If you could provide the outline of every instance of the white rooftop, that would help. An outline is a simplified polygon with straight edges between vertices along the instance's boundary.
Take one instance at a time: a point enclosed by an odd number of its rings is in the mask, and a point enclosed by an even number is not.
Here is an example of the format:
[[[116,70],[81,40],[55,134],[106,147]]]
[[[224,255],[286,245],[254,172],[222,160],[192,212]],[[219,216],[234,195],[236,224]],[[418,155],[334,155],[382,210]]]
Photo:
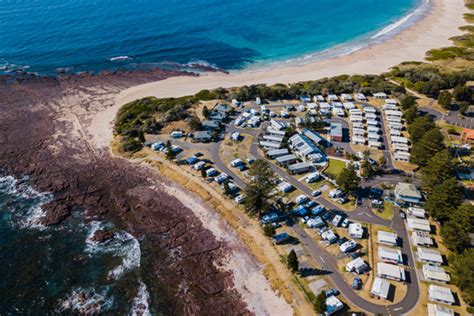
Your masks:
[[[449,304],[453,304],[455,301],[454,297],[450,288],[434,285],[430,285],[429,288],[429,296],[430,300],[439,301],[441,301]]]
[[[377,274],[379,277],[383,277],[404,281],[405,279],[405,270],[397,265],[384,263],[383,262],[379,262],[378,264],[377,262]]]
[[[378,231],[378,243],[393,245],[396,245],[397,243],[397,236],[396,234],[384,231]]]
[[[387,299],[389,293],[390,287],[390,283],[382,278],[376,277],[375,276],[374,281],[372,287],[371,292],[373,295]]]

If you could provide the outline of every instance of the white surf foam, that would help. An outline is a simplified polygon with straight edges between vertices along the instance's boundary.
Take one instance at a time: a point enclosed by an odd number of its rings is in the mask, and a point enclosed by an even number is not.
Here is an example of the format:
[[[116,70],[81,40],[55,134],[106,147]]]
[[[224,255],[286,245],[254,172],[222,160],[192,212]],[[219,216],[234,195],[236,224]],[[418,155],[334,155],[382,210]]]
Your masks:
[[[119,56],[113,57],[108,60],[112,61],[120,61],[129,60],[133,59],[133,57],[125,55],[121,56]]]
[[[149,303],[150,295],[145,284],[141,281],[138,290],[137,296],[134,298],[133,303],[130,314],[132,316],[147,316],[151,315],[151,313],[149,309]]]
[[[100,222],[91,222],[88,236],[86,240],[86,246],[85,250],[87,254],[104,253],[114,254],[112,255],[122,258],[122,263],[108,273],[108,277],[111,279],[118,279],[125,273],[139,267],[141,260],[141,251],[139,241],[130,234],[124,231],[116,232],[112,238],[102,243],[93,242],[92,238],[96,231],[103,228],[104,224]]]
[[[60,301],[57,312],[61,313],[67,311],[78,312],[78,313],[87,315],[96,314],[106,311],[112,306],[114,301],[113,297],[107,297],[108,288],[104,288],[98,293],[95,289],[91,288],[86,289],[80,288],[75,288],[64,300]]]
[[[27,205],[27,209],[20,210],[13,208],[6,208],[18,218],[17,225],[22,228],[28,228],[45,229],[46,227],[39,222],[45,213],[42,206],[53,199],[52,193],[44,192],[39,192],[26,183],[29,178],[25,177],[19,180],[11,176],[0,177],[0,190],[6,194],[11,196],[18,204]]]

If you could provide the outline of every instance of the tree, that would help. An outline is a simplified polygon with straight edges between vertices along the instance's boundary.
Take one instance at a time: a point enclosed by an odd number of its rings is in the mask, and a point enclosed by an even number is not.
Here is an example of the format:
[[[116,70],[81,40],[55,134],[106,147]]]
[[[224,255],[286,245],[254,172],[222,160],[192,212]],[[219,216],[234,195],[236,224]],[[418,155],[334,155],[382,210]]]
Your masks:
[[[299,262],[295,251],[292,249],[288,255],[287,258],[287,265],[289,269],[293,272],[297,272],[299,269]]]
[[[455,99],[455,100],[460,102],[462,101],[471,102],[472,100],[472,93],[469,87],[465,86],[458,86],[454,88],[453,92],[453,96]]]
[[[449,259],[451,270],[451,279],[452,283],[456,285],[462,292],[463,299],[470,305],[474,304],[474,248],[470,248],[465,250],[462,254],[453,255]]]
[[[469,102],[463,101],[459,103],[459,112],[461,115],[465,115],[470,106]]]
[[[268,200],[275,186],[273,181],[274,177],[274,173],[269,162],[265,160],[257,159],[251,166],[248,171],[251,180],[246,185],[244,192],[246,196],[244,204],[247,211],[250,215],[260,214],[268,209],[269,205]]]
[[[173,149],[171,142],[168,140],[166,144],[166,150],[167,148],[166,155],[166,159],[169,160],[173,160],[176,156],[176,154]]]
[[[448,91],[441,91],[438,98],[438,102],[443,108],[448,109],[450,108],[452,97],[451,93]]]
[[[430,158],[425,167],[422,168],[422,187],[425,192],[430,193],[435,186],[454,176],[455,174],[454,165],[450,153],[445,149],[435,154],[434,156]]]
[[[344,168],[337,178],[337,183],[338,185],[342,190],[345,194],[353,194],[358,190],[361,179],[360,178],[357,174],[356,172],[353,164],[349,164],[346,168]]]
[[[188,124],[191,130],[195,131],[200,129],[202,126],[201,122],[197,116],[194,115],[190,117]]]
[[[415,105],[414,105],[410,107],[404,112],[404,118],[406,119],[407,123],[407,124],[411,124],[419,115],[418,107]]]
[[[326,295],[324,291],[321,291],[316,297],[314,304],[313,303],[316,312],[320,314],[324,314],[326,311]]]
[[[267,224],[263,226],[263,231],[265,236],[269,237],[273,237],[275,233],[275,228],[274,226],[270,224]]]
[[[203,167],[205,166],[203,166],[200,171],[201,171],[201,176],[204,178],[208,177],[207,176],[206,169]]]
[[[443,135],[437,127],[432,129],[425,133],[419,141],[414,143],[412,147],[412,151],[410,159],[411,162],[423,167],[434,155],[445,148],[444,139]]]
[[[400,104],[402,109],[405,110],[416,105],[416,102],[417,98],[413,96],[406,96],[400,100]]]
[[[432,129],[436,127],[436,126],[432,118],[429,115],[426,115],[415,118],[413,122],[409,125],[408,130],[409,133],[412,141],[414,143],[418,142],[422,138],[425,133]]]
[[[386,158],[385,156],[381,156],[379,159],[378,163],[379,163],[380,168],[383,168],[381,169],[385,168],[386,162]]]
[[[425,204],[425,208],[429,213],[433,217],[437,220],[442,221],[442,222],[450,219],[451,214],[462,204],[464,196],[463,192],[463,188],[459,184],[454,178],[450,178],[439,185],[435,186],[430,194],[427,199]]]
[[[210,117],[211,113],[211,111],[206,107],[208,106],[204,106],[202,110],[202,113],[203,117],[208,118]]]

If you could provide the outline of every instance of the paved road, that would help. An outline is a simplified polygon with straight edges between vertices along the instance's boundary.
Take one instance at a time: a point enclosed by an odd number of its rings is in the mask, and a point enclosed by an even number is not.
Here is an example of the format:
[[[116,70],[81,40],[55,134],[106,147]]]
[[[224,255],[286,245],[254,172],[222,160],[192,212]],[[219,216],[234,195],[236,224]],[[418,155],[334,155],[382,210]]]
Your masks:
[[[419,295],[419,288],[418,279],[414,270],[405,270],[409,276],[408,290],[405,298],[399,303],[392,305],[387,305],[382,302],[380,305],[369,302],[360,297],[346,282],[338,270],[337,265],[336,258],[328,252],[319,244],[315,241],[298,225],[293,225],[291,228],[296,237],[300,240],[308,252],[320,266],[324,268],[329,275],[328,275],[347,300],[358,306],[362,309],[371,313],[378,314],[376,313],[386,314],[388,309],[393,315],[397,315],[408,312],[417,304]],[[393,221],[383,219],[377,216],[373,213],[368,205],[364,205],[351,212],[346,213],[348,218],[352,220],[365,223],[381,225],[393,228],[399,237],[404,241],[402,245],[402,253],[407,254],[406,265],[413,267],[415,263],[413,256],[412,250],[408,241],[409,236],[403,221],[400,218],[397,209]],[[216,168],[223,172],[227,173],[239,187],[244,188],[245,182],[241,175],[228,168],[222,160],[219,153],[219,149],[223,139],[210,145],[211,156]],[[257,130],[243,129],[235,127],[232,122],[226,126],[225,135],[229,135],[235,131],[254,136],[255,140],[250,149],[250,154],[257,159],[265,159],[258,147],[258,138],[268,124],[268,122],[263,123],[261,128]],[[288,174],[287,171],[272,163],[270,164],[272,168],[278,176],[282,178],[307,195],[311,196],[312,189],[307,186],[296,178]],[[378,185],[382,183],[392,183],[394,184],[406,179],[404,175],[385,175],[361,183],[363,187]],[[336,205],[320,196],[316,200],[327,209],[345,212]]]
[[[316,242],[298,225],[293,225],[291,228],[296,237],[300,240],[309,253],[326,271],[331,279],[344,296],[350,301],[364,310],[375,314],[378,313],[387,314],[387,307],[385,304],[378,305],[367,301],[362,298],[349,286],[340,273],[337,268],[336,258],[328,252],[320,245]],[[402,253],[407,255],[406,265],[414,267],[414,262],[412,251],[408,241],[409,236],[403,221],[399,217],[397,210],[393,221],[383,219],[373,214],[371,210],[368,206],[362,206],[351,212],[347,212],[348,218],[355,221],[386,226],[393,228],[397,234],[404,242],[402,246]],[[391,313],[395,315],[408,312],[417,304],[419,295],[419,286],[416,274],[413,270],[406,270],[409,277],[408,289],[405,298],[400,302],[396,304],[387,306]],[[211,155],[216,167],[231,176],[234,180],[236,184],[242,188],[246,185],[238,174],[226,167],[225,163],[221,159],[218,152],[221,141],[212,145],[211,150]],[[276,165],[271,162],[271,166],[277,175],[287,181],[307,195],[311,195],[312,190],[303,183],[298,180]],[[257,138],[262,132],[264,126],[257,131],[253,130],[245,130],[234,127],[233,124],[229,124],[226,130],[226,134],[238,131],[256,136],[255,141],[250,148],[250,152],[252,156],[258,159],[265,159],[258,149]],[[363,185],[371,186],[383,183],[397,183],[401,180],[401,176],[396,175],[372,179]],[[334,210],[343,211],[331,202],[319,196],[316,200],[327,209]]]

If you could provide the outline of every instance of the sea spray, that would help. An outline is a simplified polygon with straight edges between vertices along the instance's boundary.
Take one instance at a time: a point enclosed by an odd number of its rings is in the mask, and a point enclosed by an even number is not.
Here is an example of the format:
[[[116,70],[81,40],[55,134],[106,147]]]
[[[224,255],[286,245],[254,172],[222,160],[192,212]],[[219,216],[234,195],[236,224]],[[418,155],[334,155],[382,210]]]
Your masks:
[[[141,281],[140,280],[137,296],[134,298],[133,303],[130,314],[132,316],[147,316],[151,315],[149,308],[149,303],[150,295],[145,284]]]
[[[98,222],[92,222],[90,225],[90,230],[86,242],[86,253],[90,254],[103,253],[112,254],[113,256],[122,258],[122,263],[108,273],[108,277],[111,279],[118,279],[125,273],[134,270],[140,266],[141,252],[139,241],[129,233],[122,231],[115,232],[112,238],[100,243],[93,240],[93,237],[97,231],[103,228],[105,224]]]
[[[28,228],[45,229],[45,226],[41,224],[41,218],[44,216],[43,205],[49,202],[53,199],[53,195],[47,192],[39,192],[29,185],[28,184],[28,177],[17,179],[11,176],[0,177],[0,194],[2,194],[0,201],[0,208],[12,214],[13,223],[21,228]]]
[[[57,309],[57,313],[62,313],[66,311],[76,312],[87,315],[96,314],[106,311],[112,307],[114,301],[113,297],[108,297],[109,288],[105,287],[98,291],[92,288],[85,289],[81,288],[75,288],[64,300],[60,301],[59,306]]]

